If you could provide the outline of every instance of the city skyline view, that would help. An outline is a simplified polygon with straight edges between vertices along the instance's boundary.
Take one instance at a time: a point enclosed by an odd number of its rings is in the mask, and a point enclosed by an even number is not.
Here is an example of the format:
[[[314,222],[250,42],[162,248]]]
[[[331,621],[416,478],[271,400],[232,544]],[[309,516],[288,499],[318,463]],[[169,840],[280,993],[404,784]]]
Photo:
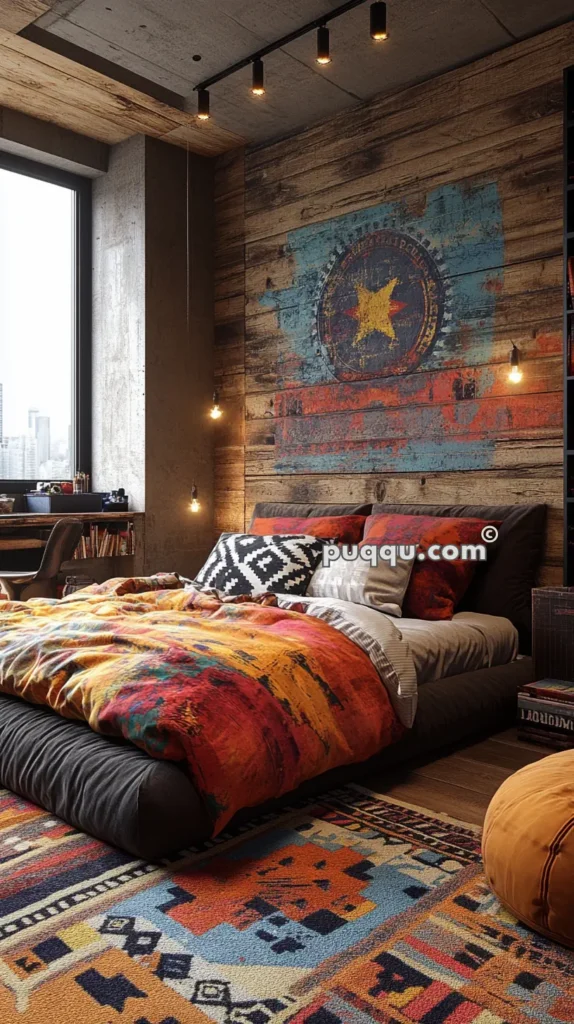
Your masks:
[[[74,195],[70,189],[13,172],[0,169],[0,383],[2,394],[0,413],[0,479],[45,475],[54,478],[72,476],[70,444],[72,415],[72,387],[74,320]],[[30,280],[34,281],[34,299],[30,302]]]
[[[27,431],[18,435],[6,435],[3,430],[3,411],[4,389],[0,381],[0,479],[25,480],[35,479],[40,476],[52,479],[66,478],[72,475],[70,457],[72,448],[70,427],[67,439],[53,439],[51,435],[51,424],[49,416],[41,415],[39,409],[29,409]]]

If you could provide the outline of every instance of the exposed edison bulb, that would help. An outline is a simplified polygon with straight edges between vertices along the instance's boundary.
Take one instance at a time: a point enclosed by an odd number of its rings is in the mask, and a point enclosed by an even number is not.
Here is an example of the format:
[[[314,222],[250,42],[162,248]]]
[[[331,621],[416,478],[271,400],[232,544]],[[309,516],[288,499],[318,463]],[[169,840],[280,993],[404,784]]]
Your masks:
[[[523,377],[523,373],[520,366],[520,352],[517,346],[513,344],[510,357],[510,369],[508,377],[509,381],[515,384],[520,383]]]
[[[192,488],[191,493],[190,511],[193,513],[198,513],[201,507],[198,498],[198,493],[197,486],[194,484]]]
[[[213,403],[212,407],[210,411],[210,417],[215,420],[219,419],[222,415],[222,411],[219,402],[219,395],[217,391],[215,391],[213,397]]]

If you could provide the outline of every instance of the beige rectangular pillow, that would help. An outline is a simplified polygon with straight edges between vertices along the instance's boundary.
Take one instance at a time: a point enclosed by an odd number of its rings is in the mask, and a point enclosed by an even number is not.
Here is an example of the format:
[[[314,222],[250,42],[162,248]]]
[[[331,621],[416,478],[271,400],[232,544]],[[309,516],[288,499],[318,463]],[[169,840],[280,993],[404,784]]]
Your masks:
[[[389,562],[380,559],[374,567],[370,562],[360,558],[350,561],[339,557],[326,568],[320,563],[313,575],[307,590],[307,596],[333,598],[373,607],[387,614],[401,617],[403,601],[415,560],[398,558],[394,566]]]

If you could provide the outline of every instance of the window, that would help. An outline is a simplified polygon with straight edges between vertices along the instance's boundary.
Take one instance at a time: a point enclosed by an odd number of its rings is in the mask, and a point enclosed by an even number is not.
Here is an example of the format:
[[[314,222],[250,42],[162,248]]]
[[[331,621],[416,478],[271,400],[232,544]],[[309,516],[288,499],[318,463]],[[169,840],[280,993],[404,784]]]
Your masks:
[[[90,471],[91,382],[90,378],[91,234],[91,181],[0,152],[0,491],[27,490],[38,481],[70,480],[77,470]]]

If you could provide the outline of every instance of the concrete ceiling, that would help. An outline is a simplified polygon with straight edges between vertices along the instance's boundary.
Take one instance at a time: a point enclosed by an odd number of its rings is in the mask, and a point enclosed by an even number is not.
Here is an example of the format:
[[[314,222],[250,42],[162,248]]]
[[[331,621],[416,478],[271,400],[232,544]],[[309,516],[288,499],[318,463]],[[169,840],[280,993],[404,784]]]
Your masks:
[[[368,33],[368,2],[338,19],[331,27],[332,64],[322,68],[316,64],[314,34],[297,41],[265,59],[267,95],[258,100],[249,93],[250,73],[248,69],[214,86],[211,92],[212,113],[218,124],[252,141],[262,141],[283,135],[350,107],[362,100],[421,81],[574,17],[574,0],[388,0],[389,38],[386,43],[373,44]],[[51,11],[35,22],[38,27],[183,96],[190,110],[195,106],[194,85],[259,48],[339,5],[341,0],[119,0],[56,0]]]

